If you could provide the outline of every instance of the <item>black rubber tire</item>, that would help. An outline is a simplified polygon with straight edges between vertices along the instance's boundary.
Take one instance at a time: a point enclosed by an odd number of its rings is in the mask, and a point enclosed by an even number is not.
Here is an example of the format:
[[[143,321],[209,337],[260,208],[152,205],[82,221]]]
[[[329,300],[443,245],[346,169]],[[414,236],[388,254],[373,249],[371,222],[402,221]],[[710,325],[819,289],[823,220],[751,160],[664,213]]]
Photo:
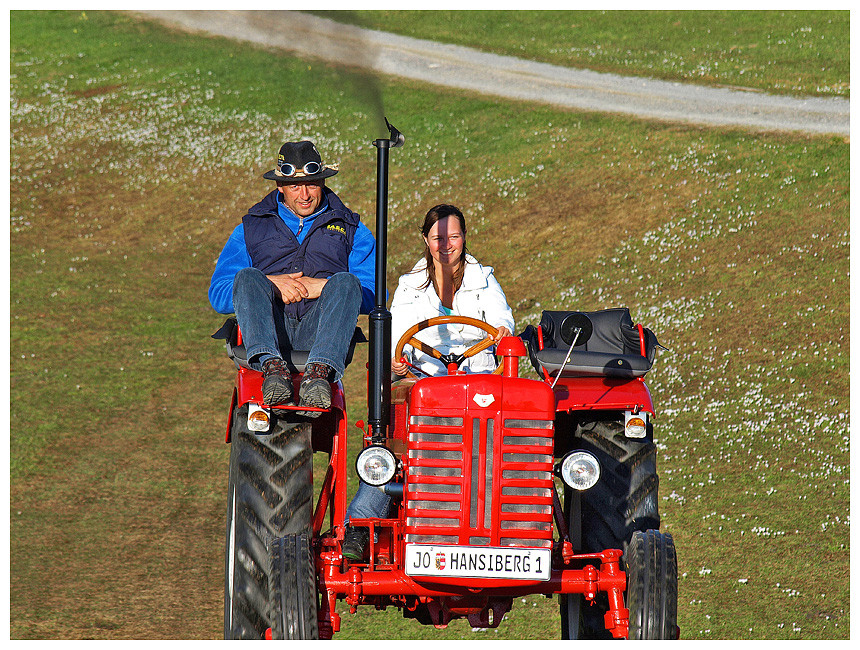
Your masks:
[[[561,638],[565,640],[575,640],[584,638],[583,617],[588,614],[585,610],[590,609],[582,594],[559,594],[559,601],[561,624]],[[568,536],[575,551],[579,551],[581,547],[581,493],[564,485],[564,516],[568,526]]]
[[[628,583],[626,598],[629,615],[629,639],[645,640],[678,639],[677,612],[678,584],[677,579],[677,561],[672,535],[652,530],[644,532],[634,532],[625,557],[625,567]]]
[[[593,453],[601,465],[601,479],[595,486],[577,495],[566,487],[564,508],[572,542],[575,534],[579,536],[580,545],[574,544],[574,550],[589,553],[612,549],[626,550],[634,532],[659,528],[660,520],[658,510],[658,480],[656,468],[656,447],[650,425],[646,438],[630,440],[624,436],[623,422],[617,415],[607,414],[606,418],[578,423],[571,439],[571,448],[577,448]],[[608,597],[599,593],[595,605],[590,605],[580,596],[559,596],[562,621],[562,639],[612,639],[611,635],[605,628],[604,614],[608,611]],[[572,509],[578,509],[580,514],[578,531],[576,517],[570,514]],[[572,507],[573,498],[578,498],[578,503]],[[576,625],[577,615],[580,621],[578,631]]]
[[[579,424],[576,435],[581,448],[596,455],[601,467],[601,478],[597,484],[582,494],[583,548],[587,553],[613,548],[625,551],[634,531],[658,530],[660,523],[658,508],[658,479],[656,465],[656,449],[651,432],[643,439],[629,439],[624,436],[622,420],[599,420]]]
[[[270,618],[272,625],[272,639],[306,640],[319,638],[317,614],[318,610],[316,575],[309,534],[303,533],[285,536],[273,542],[270,552]]]
[[[225,602],[224,639],[262,639],[270,626],[270,548],[274,540],[291,533],[310,532],[313,490],[312,467],[311,426],[307,421],[295,422],[276,417],[268,433],[250,432],[247,427],[247,405],[236,409],[231,428],[231,448],[228,491],[228,504],[225,555]]]

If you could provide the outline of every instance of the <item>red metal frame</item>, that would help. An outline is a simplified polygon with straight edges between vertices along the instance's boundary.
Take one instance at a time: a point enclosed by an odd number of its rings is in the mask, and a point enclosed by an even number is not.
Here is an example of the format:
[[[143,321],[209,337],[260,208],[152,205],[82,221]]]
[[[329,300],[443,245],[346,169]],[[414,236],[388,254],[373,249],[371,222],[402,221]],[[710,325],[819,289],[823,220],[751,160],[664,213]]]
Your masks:
[[[617,410],[629,410],[635,413],[641,411],[654,412],[650,391],[642,378],[630,379],[617,379],[602,377],[588,377],[566,378],[562,377],[556,385],[555,390],[558,411]]]
[[[335,523],[333,533],[318,540],[317,570],[321,595],[320,628],[328,637],[340,629],[340,618],[335,609],[337,599],[344,599],[353,612],[360,605],[415,607],[425,604],[441,626],[454,616],[486,616],[487,611],[505,611],[499,600],[530,594],[581,593],[590,602],[602,591],[608,594],[607,629],[617,638],[627,638],[629,614],[623,604],[627,578],[620,565],[621,551],[613,548],[597,554],[574,554],[566,537],[553,541],[553,567],[549,581],[520,580],[431,578],[408,576],[403,568],[406,537],[412,529],[406,522],[407,510],[405,502],[401,507],[404,519],[355,519],[350,523],[371,528],[368,562],[345,564],[339,550],[342,528]],[[481,411],[475,396],[508,393],[516,395],[517,409],[501,415],[498,419],[543,417],[554,421],[557,411],[593,409],[652,410],[650,395],[643,381],[578,378],[560,380],[552,392],[547,383],[518,378],[518,358],[527,352],[513,340],[499,345],[504,365],[503,375],[453,375],[400,382],[393,387],[392,397],[390,446],[401,452],[402,471],[408,475],[409,467],[420,467],[423,462],[402,453],[409,441],[409,433],[422,430],[422,425],[409,425],[409,417],[426,413],[439,417],[463,417],[463,430],[471,430],[470,413]],[[446,443],[426,443],[423,449],[445,451]],[[549,519],[560,516],[552,506],[552,497],[548,497]],[[527,468],[547,470],[550,466],[532,463]],[[499,520],[495,514],[491,528],[498,530]],[[542,451],[525,445],[521,452]],[[483,481],[484,464],[476,475]],[[487,455],[481,452],[480,463],[486,463]],[[438,532],[442,529],[425,528],[424,532]],[[460,509],[469,507],[455,499]],[[479,496],[476,508],[484,509]],[[474,530],[465,530],[466,540]],[[460,480],[468,480],[468,469]],[[435,483],[442,480],[423,478]]]
[[[546,505],[550,537],[535,536],[535,545],[551,544],[553,567],[548,581],[412,577],[406,574],[403,561],[408,536],[413,529],[406,521],[408,486],[400,511],[404,518],[353,520],[351,524],[368,526],[378,539],[371,534],[368,562],[346,563],[340,552],[346,508],[347,444],[346,410],[342,383],[334,383],[332,409],[313,421],[314,450],[331,454],[312,521],[319,590],[322,597],[318,613],[320,638],[329,638],[341,628],[335,604],[343,598],[353,612],[359,605],[396,606],[412,609],[425,605],[439,627],[458,616],[468,616],[472,624],[493,625],[510,606],[511,598],[529,594],[581,594],[591,603],[601,591],[607,593],[609,606],[605,625],[615,638],[627,638],[629,613],[623,604],[627,578],[620,564],[621,551],[614,548],[591,554],[574,554],[565,534],[552,532],[553,517],[559,532],[566,529],[551,480]],[[509,394],[514,408],[507,408],[496,417],[501,435],[517,435],[503,429],[506,419],[545,419],[553,422],[558,412],[592,410],[654,411],[645,381],[593,377],[561,378],[552,390],[548,376],[545,383],[518,377],[518,359],[527,353],[521,341],[513,337],[500,343],[499,352],[503,358],[503,375],[453,375],[400,382],[393,386],[389,445],[401,458],[402,470],[407,476],[410,467],[420,467],[423,461],[406,455],[410,432],[421,431],[421,425],[409,425],[409,416],[425,414],[461,417],[464,433],[472,430],[472,418],[481,413],[481,398],[491,394],[501,401]],[[230,409],[251,402],[261,403],[262,374],[240,367]],[[552,446],[520,446],[518,453],[549,453],[549,461],[524,463],[515,467],[531,471],[552,472]],[[504,445],[498,445],[491,458],[482,446],[477,456],[480,467],[473,473],[479,482],[486,479],[488,460],[501,466]],[[493,534],[493,545],[499,544],[501,514],[494,512],[492,522],[482,534]],[[477,511],[484,511],[484,483],[479,483]],[[491,487],[494,500],[500,498],[502,478]],[[542,498],[514,498],[514,502],[543,504]],[[466,463],[461,482],[470,480],[473,467]],[[445,443],[426,443],[425,449],[443,450]],[[460,530],[467,541],[474,531],[466,527]],[[480,429],[479,443],[484,445],[487,431]],[[460,500],[457,507],[463,510],[470,506]],[[529,440],[535,439],[535,432],[525,433]],[[520,484],[533,485],[532,481],[520,479]],[[327,511],[329,515],[328,530],[324,530]],[[298,407],[274,407],[292,411]],[[517,514],[505,516],[516,522]],[[530,520],[542,519],[531,514]]]
[[[331,632],[339,632],[340,618],[335,611],[336,601],[342,596],[354,614],[359,605],[383,602],[390,604],[413,602],[427,604],[429,600],[441,600],[467,597],[471,599],[471,606],[461,607],[460,615],[476,614],[485,609],[490,602],[498,598],[512,598],[532,594],[581,594],[591,603],[601,591],[607,593],[610,607],[606,617],[607,628],[615,638],[627,638],[629,611],[624,606],[624,593],[626,589],[626,575],[620,566],[621,550],[609,549],[600,553],[573,555],[570,564],[585,564],[580,568],[557,567],[553,570],[549,581],[488,581],[460,580],[456,583],[442,583],[437,580],[419,580],[408,575],[393,562],[351,564],[345,568],[339,552],[334,547],[317,555],[317,572],[323,605],[320,612]],[[357,525],[379,523],[378,520],[356,520]],[[478,582],[488,583],[483,587]]]

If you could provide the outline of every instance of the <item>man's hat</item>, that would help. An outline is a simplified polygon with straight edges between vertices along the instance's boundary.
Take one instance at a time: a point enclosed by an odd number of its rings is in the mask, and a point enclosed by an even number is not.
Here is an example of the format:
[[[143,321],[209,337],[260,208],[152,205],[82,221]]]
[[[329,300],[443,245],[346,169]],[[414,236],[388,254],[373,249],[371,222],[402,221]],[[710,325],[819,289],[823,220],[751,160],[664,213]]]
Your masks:
[[[321,157],[314,144],[308,140],[299,142],[286,142],[280,149],[275,169],[268,172],[263,175],[265,179],[277,181],[313,181],[328,178],[338,173],[338,164],[326,165],[322,163]]]

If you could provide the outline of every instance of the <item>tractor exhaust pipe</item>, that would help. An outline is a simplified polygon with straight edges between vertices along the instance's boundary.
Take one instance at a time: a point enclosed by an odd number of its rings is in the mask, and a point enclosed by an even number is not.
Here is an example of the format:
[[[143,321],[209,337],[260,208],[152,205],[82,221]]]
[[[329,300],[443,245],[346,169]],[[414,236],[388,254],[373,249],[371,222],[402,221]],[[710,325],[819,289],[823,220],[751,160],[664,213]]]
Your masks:
[[[385,440],[390,422],[389,406],[391,389],[390,380],[391,330],[391,314],[386,305],[387,214],[388,200],[388,169],[389,149],[403,145],[405,138],[385,117],[385,123],[391,135],[386,139],[377,139],[373,143],[377,150],[376,238],[375,306],[369,315],[369,335],[368,421],[372,442],[381,443]]]

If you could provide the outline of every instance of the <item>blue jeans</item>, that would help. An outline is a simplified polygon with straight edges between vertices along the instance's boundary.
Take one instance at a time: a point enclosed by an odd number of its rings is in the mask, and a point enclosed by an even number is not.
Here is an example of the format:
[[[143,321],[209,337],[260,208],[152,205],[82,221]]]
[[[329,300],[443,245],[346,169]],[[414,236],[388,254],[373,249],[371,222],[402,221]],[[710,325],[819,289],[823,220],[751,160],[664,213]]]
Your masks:
[[[333,369],[336,381],[341,378],[345,370],[345,362],[357,322],[361,301],[361,285],[356,276],[345,272],[335,274],[330,277],[310,310],[299,320],[284,315],[284,305],[274,284],[258,269],[251,267],[240,270],[234,279],[233,292],[234,309],[241,332],[249,364],[254,369],[261,370],[260,355],[282,356],[281,350],[298,350],[309,351],[307,363],[322,363]]]
[[[386,518],[388,514],[391,498],[380,489],[367,484],[361,481],[357,493],[348,507],[346,512],[345,523],[349,523],[350,518]]]

